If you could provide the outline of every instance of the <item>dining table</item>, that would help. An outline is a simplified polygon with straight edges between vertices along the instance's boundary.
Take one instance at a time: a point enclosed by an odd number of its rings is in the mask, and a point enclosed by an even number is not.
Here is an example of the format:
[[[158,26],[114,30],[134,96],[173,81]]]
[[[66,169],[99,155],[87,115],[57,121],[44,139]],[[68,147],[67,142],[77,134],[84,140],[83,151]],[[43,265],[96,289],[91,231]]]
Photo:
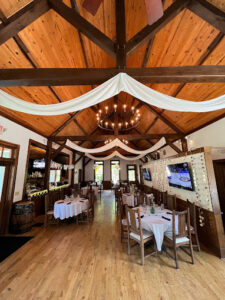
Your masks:
[[[150,205],[145,207],[140,207],[141,219],[142,229],[146,230],[153,233],[155,238],[157,248],[158,252],[162,250],[162,245],[164,237],[165,232],[172,232],[172,213],[171,211],[167,209],[163,209],[162,210],[160,206],[154,206],[155,212],[151,214],[151,209]],[[176,215],[175,218],[175,232],[178,232],[178,220]]]
[[[78,197],[72,198],[74,197],[70,198],[66,198],[65,200],[60,200],[55,202],[54,205],[54,216],[56,219],[59,218],[61,220],[76,216],[80,214],[87,209],[88,209],[88,206],[89,200],[84,198]]]

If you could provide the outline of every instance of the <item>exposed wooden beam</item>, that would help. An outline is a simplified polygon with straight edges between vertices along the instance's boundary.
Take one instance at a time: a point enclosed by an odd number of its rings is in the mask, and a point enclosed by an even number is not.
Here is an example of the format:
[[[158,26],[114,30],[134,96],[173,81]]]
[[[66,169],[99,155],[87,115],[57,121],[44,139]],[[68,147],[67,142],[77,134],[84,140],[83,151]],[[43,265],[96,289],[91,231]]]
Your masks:
[[[51,136],[48,138],[52,141],[64,141],[67,139],[71,140],[72,141],[96,141],[101,142],[99,141],[104,141],[107,139],[114,139],[116,138],[121,139],[125,139],[130,141],[134,140],[149,139],[160,139],[161,137],[170,138],[178,138],[182,136],[178,134],[170,134],[166,133],[164,134],[135,134],[137,135],[133,134],[113,135],[99,135],[79,136]]]
[[[66,140],[62,145],[57,148],[55,152],[51,155],[51,160],[52,160],[64,149],[66,145]]]
[[[75,113],[68,119],[58,128],[50,135],[50,137],[54,137],[55,136],[61,131],[68,125],[77,117],[80,112],[81,111],[79,111]]]
[[[75,165],[83,158],[85,154],[83,154],[85,153],[81,154],[79,158],[74,162],[74,166]]]
[[[125,49],[126,39],[126,32],[125,13],[125,1],[123,0],[116,0],[116,41],[117,39],[116,48],[116,57],[117,67],[122,69],[126,67],[126,53]]]
[[[81,85],[100,84],[111,78],[121,72],[121,70],[116,68],[104,68],[100,69],[94,68],[67,68],[69,69],[61,68],[42,68],[40,69],[0,69],[0,87],[21,86],[50,86]],[[127,68],[122,71],[126,73],[137,80],[144,83],[171,83],[216,82],[225,82],[225,66],[220,65],[212,66],[214,65],[207,66],[194,66],[172,67],[140,68]]]
[[[182,153],[182,152],[177,146],[172,143],[174,142],[172,142],[167,139],[167,144],[174,150],[178,153]]]
[[[102,49],[108,53],[108,54],[114,58],[116,58],[114,42],[103,33],[81,16],[74,9],[70,8],[61,1],[59,0],[49,0],[49,2],[52,8],[60,15],[78,30],[81,32]]]
[[[89,159],[85,162],[86,163],[84,164],[86,168],[87,164],[93,159]]]
[[[47,0],[34,0],[9,18],[7,20],[7,25],[3,27],[0,31],[0,45],[7,41],[9,39],[13,37],[20,31],[37,19],[43,14],[48,11],[50,7]]]
[[[202,65],[210,55],[212,52],[218,45],[221,41],[223,39],[224,35],[223,33],[219,32],[217,35],[207,48],[202,54],[196,63],[196,65]],[[186,83],[183,83],[179,85],[175,91],[172,96],[175,97],[177,96],[184,87]]]
[[[187,141],[184,137],[182,138],[181,139],[182,151],[185,152],[189,151],[188,150],[188,146]]]
[[[126,49],[127,55],[131,55],[133,53],[147,41],[152,38],[153,38],[156,33],[162,28],[166,25],[176,16],[186,7],[190,1],[191,0],[176,0],[164,13],[164,15],[157,21],[153,24],[151,25],[147,25],[139,32],[127,42],[126,47]]]
[[[183,136],[185,133],[180,129],[173,123],[168,119],[165,117],[154,108],[151,106],[147,104],[146,105],[146,106],[150,112],[151,111],[154,114],[169,127],[175,131],[177,133]]]
[[[225,12],[224,12],[212,4],[205,0],[192,0],[188,6],[188,10],[189,9],[194,13],[216,28],[224,34],[225,34]]]
[[[147,45],[144,56],[142,64],[142,68],[145,68],[147,64],[150,54],[152,46],[154,41],[154,37],[150,39]]]

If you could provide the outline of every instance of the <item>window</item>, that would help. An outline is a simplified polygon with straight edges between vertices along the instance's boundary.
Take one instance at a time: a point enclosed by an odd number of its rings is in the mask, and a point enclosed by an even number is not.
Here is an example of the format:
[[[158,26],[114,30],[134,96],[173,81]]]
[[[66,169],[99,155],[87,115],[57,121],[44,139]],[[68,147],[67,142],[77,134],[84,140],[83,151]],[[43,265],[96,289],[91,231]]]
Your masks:
[[[136,165],[127,165],[127,174],[128,180],[129,182],[133,182],[136,181]]]
[[[111,176],[111,180],[113,183],[114,184],[118,183],[120,179],[120,161],[118,160],[114,160],[110,161]]]
[[[50,170],[50,177],[49,181],[50,183],[54,183],[57,184],[55,183],[60,182],[61,176],[61,170]]]
[[[94,164],[94,178],[95,182],[102,182],[104,178],[104,165],[103,161],[95,161]]]
[[[0,157],[5,158],[11,158],[12,156],[12,149],[7,148],[3,147],[0,147]]]

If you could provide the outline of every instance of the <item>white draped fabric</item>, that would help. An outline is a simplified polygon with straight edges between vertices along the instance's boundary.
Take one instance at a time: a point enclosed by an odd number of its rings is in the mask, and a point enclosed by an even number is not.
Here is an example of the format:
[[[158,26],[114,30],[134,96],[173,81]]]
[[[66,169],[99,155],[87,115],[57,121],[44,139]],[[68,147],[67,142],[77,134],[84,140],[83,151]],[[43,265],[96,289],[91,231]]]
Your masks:
[[[101,160],[105,161],[110,159],[116,156],[117,157],[119,157],[124,160],[133,161],[137,160],[145,156],[147,154],[141,154],[137,156],[133,157],[127,157],[121,154],[117,151],[114,151],[113,153],[107,156],[103,157],[94,156],[88,153],[85,153],[85,157],[86,156],[93,160]]]
[[[15,97],[8,94],[2,90],[0,90],[0,105],[13,110],[35,115],[60,115],[81,110],[97,104],[118,94],[122,91],[126,92],[148,104],[164,109],[173,111],[194,112],[206,112],[213,111],[225,108],[225,95],[206,101],[196,102],[183,100],[162,94],[148,87],[134,79],[125,73],[120,73],[115,76],[89,92],[81,96],[68,101],[56,104],[44,105],[37,104],[28,102]]]
[[[164,137],[162,137],[155,145],[148,149],[144,150],[136,150],[126,145],[117,138],[111,142],[101,147],[92,149],[86,148],[81,147],[74,143],[69,140],[66,141],[66,146],[67,146],[79,152],[88,153],[98,153],[106,151],[111,149],[115,147],[119,147],[128,152],[135,154],[140,154],[144,156],[145,155],[151,152],[153,152],[157,150],[166,144],[166,141]]]

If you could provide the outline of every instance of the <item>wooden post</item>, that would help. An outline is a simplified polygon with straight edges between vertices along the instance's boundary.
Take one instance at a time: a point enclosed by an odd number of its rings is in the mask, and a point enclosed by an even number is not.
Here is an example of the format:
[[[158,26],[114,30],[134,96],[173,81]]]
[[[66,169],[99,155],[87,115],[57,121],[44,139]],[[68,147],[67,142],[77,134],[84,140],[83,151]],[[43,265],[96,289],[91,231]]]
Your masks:
[[[215,235],[217,235],[217,245],[214,245],[217,250],[218,254],[221,258],[225,258],[225,240],[224,229],[222,219],[220,206],[219,197],[217,189],[215,174],[213,164],[211,153],[211,148],[209,147],[205,147],[204,149],[205,161],[207,171],[209,187],[211,198],[213,211],[215,219]]]
[[[82,163],[82,171],[83,169],[82,176],[82,182],[85,183],[85,156],[83,156]]]
[[[76,157],[76,153],[77,152],[73,151],[72,158],[72,164],[74,165],[74,169],[72,169],[71,182],[71,186],[73,189],[74,185],[74,181],[75,173],[74,175],[75,169],[75,165]]]
[[[48,140],[47,144],[46,159],[45,174],[45,178],[44,183],[45,189],[49,190],[49,183],[50,173],[51,161],[52,145],[52,141]]]
[[[184,138],[181,139],[182,149],[183,152],[188,152],[188,147],[187,140]]]

